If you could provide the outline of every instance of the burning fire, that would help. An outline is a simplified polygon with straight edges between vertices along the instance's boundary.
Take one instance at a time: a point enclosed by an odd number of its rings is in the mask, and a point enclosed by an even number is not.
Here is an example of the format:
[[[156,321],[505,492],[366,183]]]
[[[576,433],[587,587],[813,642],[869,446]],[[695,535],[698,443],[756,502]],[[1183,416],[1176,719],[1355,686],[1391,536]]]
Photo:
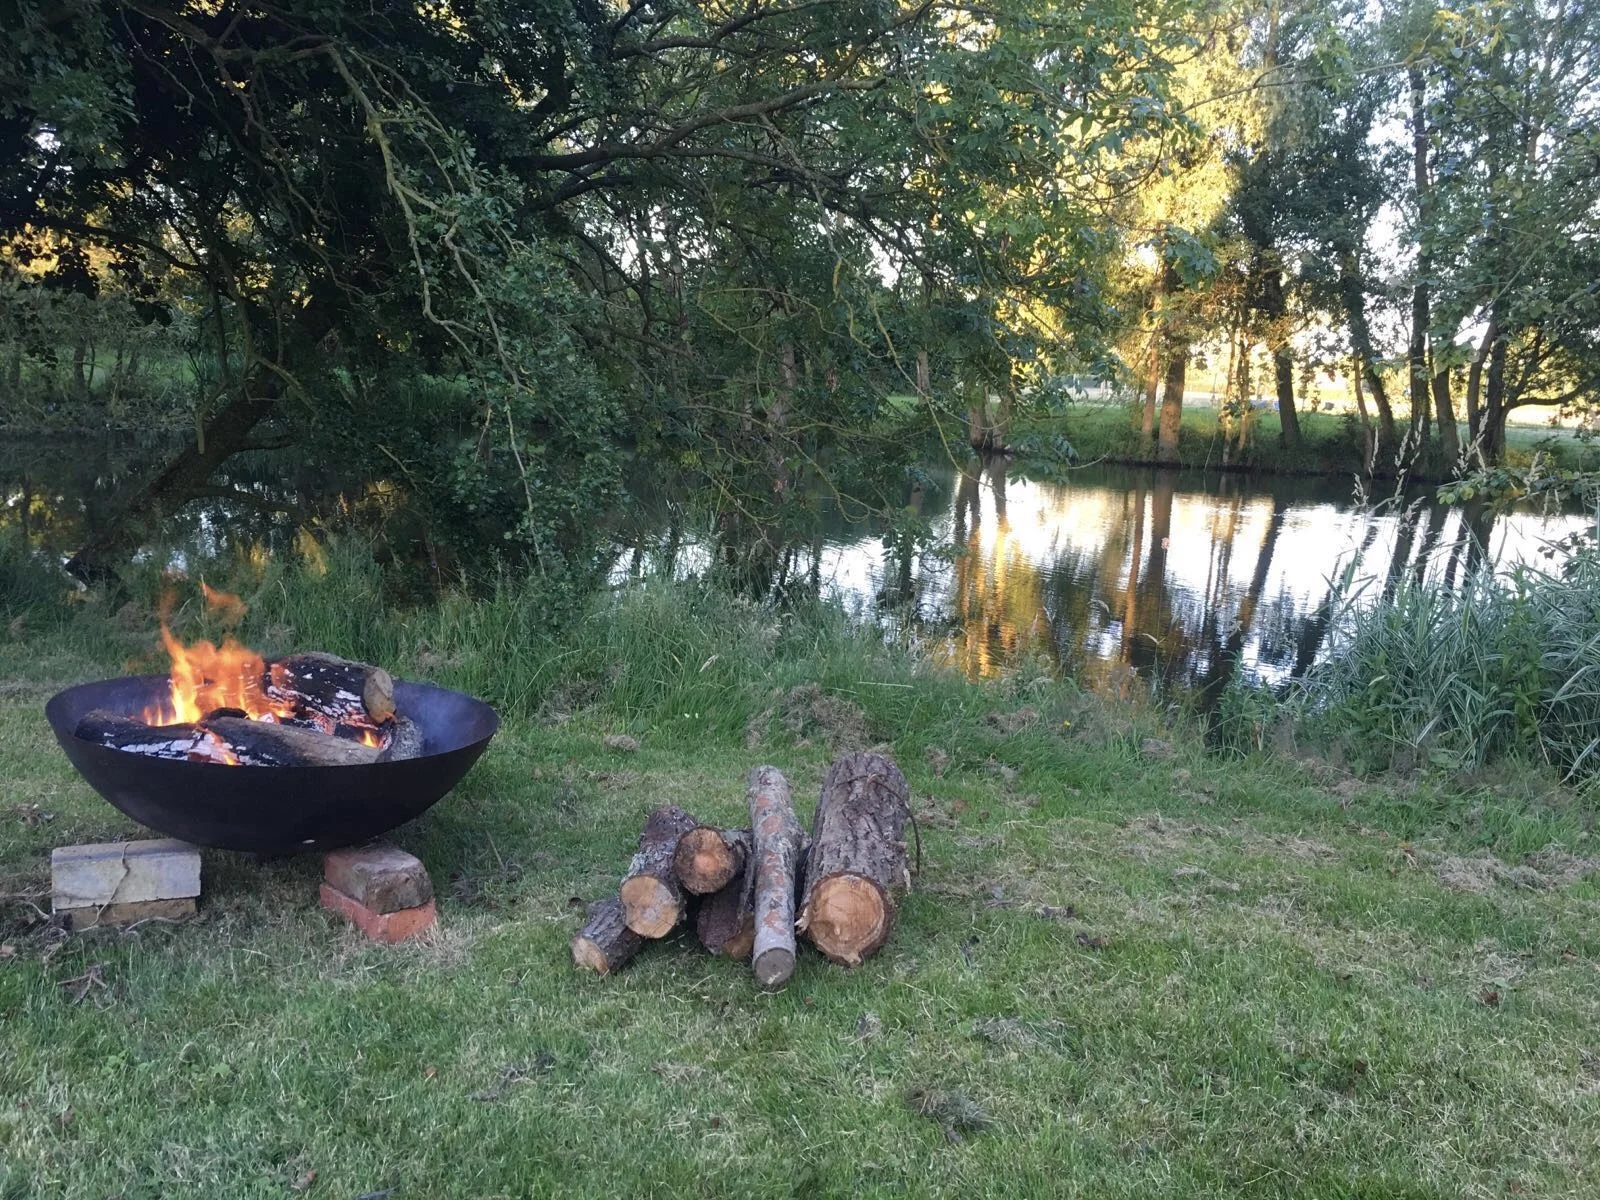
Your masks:
[[[164,612],[161,623],[161,637],[172,662],[168,703],[148,707],[140,718],[151,725],[197,722],[219,708],[239,709],[255,720],[277,721],[293,715],[293,706],[270,699],[263,690],[268,665],[260,654],[236,641],[231,635],[225,636],[220,647],[205,639],[186,646],[171,632]],[[247,609],[238,596],[217,591],[202,583],[207,609],[217,614],[225,625],[237,624]]]

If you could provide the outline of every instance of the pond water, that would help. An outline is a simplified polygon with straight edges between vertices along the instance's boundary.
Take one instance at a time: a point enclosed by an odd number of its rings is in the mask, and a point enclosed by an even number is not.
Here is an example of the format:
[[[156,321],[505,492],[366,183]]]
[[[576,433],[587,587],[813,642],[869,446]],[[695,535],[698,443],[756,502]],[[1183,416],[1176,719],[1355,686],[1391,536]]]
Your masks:
[[[1275,684],[1308,670],[1326,645],[1336,583],[1343,594],[1380,592],[1412,577],[1454,586],[1482,564],[1538,563],[1549,543],[1593,525],[1592,514],[1528,510],[1496,515],[1483,508],[1444,508],[1419,497],[1358,498],[1351,481],[1088,467],[1053,482],[1030,478],[1026,466],[997,457],[981,462],[932,464],[906,498],[907,522],[846,521],[837,505],[824,505],[813,528],[769,554],[759,590],[800,586],[919,639],[930,653],[977,677],[991,677],[1041,659],[1091,685],[1125,686],[1133,678],[1214,689],[1238,673]],[[0,527],[17,526],[44,551],[65,553],[114,506],[112,497],[165,456],[165,446],[0,441]],[[713,541],[686,531],[646,498],[618,515],[615,581],[654,573],[695,574],[713,563]],[[268,511],[193,505],[176,532],[175,545],[214,546],[218,529],[234,542],[290,545],[295,524]],[[327,483],[290,474],[232,486],[301,497]]]
[[[1236,673],[1275,684],[1307,671],[1325,647],[1338,596],[1372,595],[1412,577],[1453,586],[1484,564],[1543,563],[1550,543],[1593,525],[1593,517],[1572,511],[1518,511],[1497,516],[1485,508],[1445,508],[1421,496],[1358,498],[1350,481],[1095,466],[1071,472],[1067,482],[1030,480],[1024,466],[997,458],[928,468],[928,482],[911,492],[907,505],[926,520],[926,536],[894,535],[880,524],[824,518],[813,538],[781,556],[774,572],[918,636],[928,651],[975,677],[992,677],[1040,658],[1088,684],[1125,687],[1133,677],[1183,686],[1219,687]],[[619,561],[616,578],[666,569],[682,574],[706,569],[712,553],[706,544],[675,548],[668,563],[661,543],[645,536]]]

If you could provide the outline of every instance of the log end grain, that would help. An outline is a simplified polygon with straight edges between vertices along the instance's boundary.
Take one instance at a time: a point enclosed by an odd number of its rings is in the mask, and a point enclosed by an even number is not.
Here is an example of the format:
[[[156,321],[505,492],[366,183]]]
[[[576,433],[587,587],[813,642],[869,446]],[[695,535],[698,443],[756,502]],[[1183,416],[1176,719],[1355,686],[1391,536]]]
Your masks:
[[[675,858],[675,871],[684,888],[694,894],[705,895],[719,891],[743,871],[747,853],[747,839],[742,841],[737,834],[703,826],[683,834],[678,843]]]
[[[626,925],[634,932],[645,938],[662,938],[672,931],[683,917],[684,909],[681,894],[661,880],[650,875],[637,875],[624,880],[620,890],[620,899],[626,915]]]
[[[828,959],[844,965],[856,966],[880,947],[887,938],[893,912],[881,886],[873,880],[860,875],[846,874],[819,880],[810,890],[809,902],[802,913],[798,927]]]
[[[795,967],[795,954],[793,950],[783,947],[771,947],[755,957],[752,965],[754,975],[760,985],[765,988],[775,988],[783,986],[793,974]]]

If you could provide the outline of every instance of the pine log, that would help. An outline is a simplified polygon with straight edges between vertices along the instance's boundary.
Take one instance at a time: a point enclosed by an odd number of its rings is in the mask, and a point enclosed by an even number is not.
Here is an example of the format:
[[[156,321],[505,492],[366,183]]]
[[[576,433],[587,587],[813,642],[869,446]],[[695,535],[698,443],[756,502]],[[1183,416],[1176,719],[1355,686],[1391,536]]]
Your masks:
[[[804,834],[795,814],[789,784],[777,767],[756,767],[749,776],[748,798],[753,836],[755,876],[752,897],[754,932],[752,967],[759,983],[768,988],[782,987],[793,973],[796,957],[795,924],[795,895]]]
[[[571,942],[571,950],[575,966],[592,970],[605,976],[631,960],[646,940],[626,926],[622,901],[615,896],[592,904],[589,908],[587,922]]]
[[[715,893],[743,874],[751,847],[751,835],[748,830],[720,829],[709,826],[700,826],[682,835],[674,858],[678,878],[687,891],[699,895]]]
[[[388,739],[378,756],[378,761],[395,761],[420,757],[424,751],[425,737],[420,726],[409,718],[397,714],[392,721],[392,727],[383,731]]]
[[[377,761],[378,749],[303,728],[264,721],[228,717],[205,721],[200,728],[221,740],[241,765],[262,766],[339,766],[368,764]]]
[[[909,791],[898,766],[883,755],[864,753],[844,757],[831,765],[825,776],[814,823],[797,928],[831,961],[856,966],[883,946],[893,925],[899,899],[910,886],[905,833],[909,815]]]
[[[173,760],[226,761],[225,748],[194,724],[154,726],[120,714],[98,709],[85,714],[73,731],[76,737],[107,747],[155,758]]]
[[[751,902],[753,871],[745,871],[702,901],[696,917],[696,932],[702,944],[711,954],[741,960],[749,958],[752,952],[754,937],[754,920]]]
[[[329,654],[305,652],[273,660],[267,664],[264,688],[268,697],[292,705],[298,717],[324,718],[329,733],[339,723],[362,725],[383,723],[395,715],[395,707],[392,676],[382,668],[354,662]]]
[[[624,877],[619,893],[628,927],[646,938],[661,938],[671,932],[683,917],[685,909],[683,893],[674,868],[675,853],[681,836],[699,823],[681,808],[666,806],[655,810],[649,816],[640,837],[637,850]]]

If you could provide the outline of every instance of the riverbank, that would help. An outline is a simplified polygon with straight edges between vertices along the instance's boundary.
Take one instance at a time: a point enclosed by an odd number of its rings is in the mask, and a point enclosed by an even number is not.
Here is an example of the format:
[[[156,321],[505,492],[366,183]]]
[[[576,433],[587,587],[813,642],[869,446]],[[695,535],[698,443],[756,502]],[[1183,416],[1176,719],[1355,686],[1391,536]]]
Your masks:
[[[1352,477],[1365,475],[1363,434],[1351,417],[1321,412],[1300,413],[1302,445],[1291,452],[1280,445],[1281,429],[1276,411],[1263,411],[1255,415],[1255,427],[1246,448],[1224,455],[1224,439],[1216,409],[1192,404],[1185,408],[1180,432],[1178,466],[1184,469],[1212,471],[1229,470],[1263,474]],[[1080,463],[1101,462],[1128,465],[1159,465],[1152,451],[1143,446],[1140,431],[1124,405],[1081,404],[1058,417],[1018,421],[1012,440],[1022,457],[1056,454],[1056,437],[1070,442]],[[1507,427],[1506,465],[1526,466],[1537,452],[1557,467],[1600,466],[1600,455],[1565,429],[1513,424]],[[1412,473],[1414,478],[1446,479],[1442,463]]]
[[[373,577],[336,562],[331,572],[232,579],[257,603],[242,632],[268,649],[315,645],[479,692],[501,706],[506,726],[463,787],[397,837],[430,867],[440,894],[440,930],[420,944],[386,951],[360,942],[316,907],[317,862],[207,853],[200,921],[57,941],[34,921],[52,846],[139,833],[74,777],[43,724],[42,701],[65,683],[156,664],[153,607],[59,612],[50,593],[4,592],[10,635],[0,646],[1,893],[0,1194],[36,1197],[399,1196],[860,1194],[1176,1196],[1575,1194],[1590,1186],[1600,1111],[1594,1059],[1597,882],[1584,805],[1537,771],[1353,779],[1329,761],[1286,751],[1221,762],[1168,705],[1135,696],[1109,701],[1026,671],[982,685],[931,668],[825,607],[780,614],[689,585],[632,590],[552,639],[533,596],[406,613],[386,610]],[[923,873],[886,951],[849,973],[806,956],[786,992],[761,996],[742,967],[679,950],[650,953],[608,980],[572,972],[566,948],[583,900],[606,893],[646,810],[670,801],[714,820],[739,821],[745,770],[764,760],[788,770],[806,813],[833,752],[882,742],[907,771],[919,816]],[[640,740],[633,754],[605,744],[614,732]],[[180,610],[180,634],[206,629]]]

